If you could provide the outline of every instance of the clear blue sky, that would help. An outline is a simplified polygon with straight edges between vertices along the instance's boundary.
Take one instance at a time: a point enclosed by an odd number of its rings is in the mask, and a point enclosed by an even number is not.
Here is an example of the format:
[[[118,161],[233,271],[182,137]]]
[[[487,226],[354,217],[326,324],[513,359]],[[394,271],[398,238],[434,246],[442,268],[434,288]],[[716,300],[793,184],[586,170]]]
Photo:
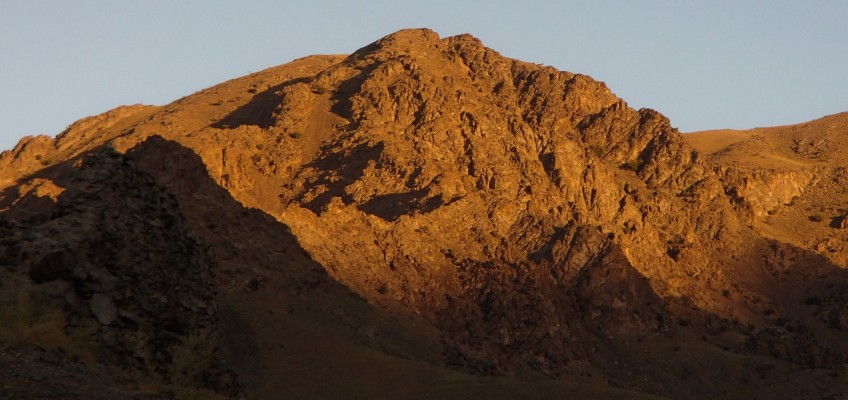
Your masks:
[[[504,55],[586,74],[603,81],[633,107],[650,107],[665,113],[682,132],[724,127],[745,128],[801,122],[848,109],[848,1],[718,1],[653,0],[649,1],[441,1],[236,1],[0,0],[0,149],[11,148],[24,134],[57,134],[73,121],[128,103],[163,104],[225,80],[315,53],[349,53],[387,34],[405,27],[430,27],[444,36],[470,32]]]

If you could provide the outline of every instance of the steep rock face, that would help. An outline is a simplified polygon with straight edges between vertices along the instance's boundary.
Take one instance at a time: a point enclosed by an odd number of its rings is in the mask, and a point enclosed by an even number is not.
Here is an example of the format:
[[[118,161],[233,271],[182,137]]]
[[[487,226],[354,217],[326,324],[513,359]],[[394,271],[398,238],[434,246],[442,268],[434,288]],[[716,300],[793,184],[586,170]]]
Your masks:
[[[756,169],[752,170],[726,169],[722,180],[728,188],[729,195],[749,208],[755,218],[765,218],[769,213],[773,213],[781,207],[790,203],[796,198],[804,193],[818,175],[815,170],[803,171],[785,171],[770,169]]]

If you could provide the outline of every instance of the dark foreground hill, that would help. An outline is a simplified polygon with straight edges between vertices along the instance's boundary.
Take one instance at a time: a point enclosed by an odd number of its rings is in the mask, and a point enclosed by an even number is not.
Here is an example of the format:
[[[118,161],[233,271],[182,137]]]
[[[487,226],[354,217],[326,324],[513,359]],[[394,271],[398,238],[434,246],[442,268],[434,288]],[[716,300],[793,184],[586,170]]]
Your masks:
[[[844,259],[824,247],[807,245],[763,228],[762,215],[778,215],[794,194],[774,204],[773,170],[723,165],[721,159],[696,151],[656,110],[634,110],[593,78],[505,58],[467,34],[443,39],[429,30],[404,30],[345,56],[312,56],[212,87],[163,107],[129,106],[79,121],[55,138],[28,138],[0,157],[0,262],[4,357],[18,360],[24,375],[87,399],[94,384],[103,399],[136,396],[287,398],[837,398],[848,391],[848,280]],[[37,398],[30,380],[0,372],[0,391]],[[42,364],[59,366],[80,377],[69,385]],[[101,382],[96,368],[111,369],[118,378]],[[825,168],[844,172],[840,159],[832,159]]]

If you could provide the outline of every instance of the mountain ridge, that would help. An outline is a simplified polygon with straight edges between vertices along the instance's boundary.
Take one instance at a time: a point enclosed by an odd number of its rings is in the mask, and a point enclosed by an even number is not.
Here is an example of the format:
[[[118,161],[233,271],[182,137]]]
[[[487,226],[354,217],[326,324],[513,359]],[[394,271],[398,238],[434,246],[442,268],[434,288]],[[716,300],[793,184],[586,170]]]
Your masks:
[[[434,31],[401,30],[345,56],[313,56],[231,80],[160,107],[130,106],[77,122],[55,139],[33,138],[0,155],[2,205],[10,217],[34,209],[22,199],[63,196],[43,167],[74,174],[66,160],[111,145],[175,195],[192,234],[209,245],[219,272],[215,285],[224,342],[219,351],[242,376],[245,393],[264,399],[283,389],[314,398],[321,389],[273,379],[286,371],[309,381],[321,375],[321,366],[306,362],[301,370],[261,357],[262,352],[334,363],[331,351],[317,355],[295,349],[310,345],[287,319],[300,322],[348,353],[373,361],[368,368],[400,368],[410,373],[412,386],[425,382],[421,371],[483,390],[473,376],[505,376],[555,397],[546,385],[572,391],[571,382],[588,382],[595,396],[625,387],[631,397],[646,393],[673,398],[737,398],[744,393],[799,398],[839,391],[848,348],[845,338],[844,262],[804,243],[768,234],[757,221],[772,204],[751,194],[774,182],[773,173],[726,167],[713,153],[695,151],[662,114],[650,109],[634,110],[593,78],[503,57],[468,34],[441,39]],[[337,390],[365,390],[351,379],[341,379]],[[288,351],[269,326],[298,346]],[[344,370],[339,376],[362,377],[361,366]],[[239,357],[239,342],[256,344],[243,352],[257,358]],[[239,222],[239,214],[260,229],[261,235]],[[460,397],[463,388],[438,393]],[[282,317],[275,304],[291,304]],[[275,245],[296,256],[276,254]],[[496,387],[513,387],[498,377]],[[784,383],[791,374],[798,384]]]

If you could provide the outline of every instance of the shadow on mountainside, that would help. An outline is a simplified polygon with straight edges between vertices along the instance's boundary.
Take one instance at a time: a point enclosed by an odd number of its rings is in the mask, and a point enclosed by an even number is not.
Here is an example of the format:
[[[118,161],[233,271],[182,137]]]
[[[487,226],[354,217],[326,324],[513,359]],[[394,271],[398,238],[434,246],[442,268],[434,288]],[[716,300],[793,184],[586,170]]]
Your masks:
[[[321,214],[334,197],[340,197],[345,204],[353,202],[345,192],[345,188],[362,177],[369,166],[379,160],[385,148],[385,144],[381,142],[375,143],[362,143],[345,150],[343,154],[333,153],[323,153],[317,158],[305,166],[304,170],[312,169],[321,172],[318,176],[310,179],[308,184],[298,196],[298,201],[302,201],[310,192],[313,187],[323,186],[328,189],[308,200],[304,206],[317,214]]]
[[[210,259],[205,247],[190,235],[173,194],[156,184],[153,178],[110,147],[103,147],[43,170],[21,181],[16,190],[5,191],[4,196],[18,195],[20,201],[11,200],[12,207],[0,213],[0,253],[5,254],[0,271],[0,348],[7,350],[2,356],[39,347],[48,354],[41,357],[21,357],[21,372],[55,384],[30,392],[20,384],[1,386],[16,398],[52,397],[89,398],[83,391],[103,385],[102,398],[113,398],[110,394],[135,390],[144,395],[169,392],[180,398],[191,393],[209,398],[235,393],[234,376],[223,367],[215,353],[214,261]],[[48,371],[96,369],[71,365],[80,362],[103,367],[116,379],[101,381],[99,375],[66,387],[65,376],[50,380]]]
[[[225,356],[240,374],[248,393],[260,398],[275,398],[281,393],[288,393],[295,397],[334,397],[329,393],[346,393],[371,398],[383,397],[387,392],[392,397],[407,398],[429,386],[433,380],[445,379],[459,373],[437,367],[444,363],[442,343],[438,332],[426,321],[401,309],[392,312],[376,309],[327,274],[323,267],[309,257],[286,226],[261,210],[245,208],[210,178],[202,161],[194,152],[175,142],[154,136],[127,152],[127,156],[176,194],[193,233],[205,241],[219,264],[218,284],[219,325],[223,335]],[[384,379],[392,376],[408,383],[404,385],[387,384]]]
[[[370,74],[377,68],[377,64],[372,64],[360,69],[356,75],[337,84],[337,90],[333,93],[332,98],[334,104],[331,108],[331,111],[340,117],[348,121],[353,121],[353,104],[352,100],[354,96],[361,91],[361,87],[365,82]],[[355,128],[354,125],[349,128]]]
[[[298,78],[289,80],[281,84],[269,88],[252,96],[251,100],[238,108],[219,121],[213,124],[212,127],[222,129],[232,129],[244,125],[256,125],[263,129],[267,129],[275,124],[275,113],[283,98],[283,91],[286,87],[301,83],[309,82],[310,78]]]
[[[576,398],[639,398],[644,396],[622,380],[630,389],[622,390],[594,378],[574,376],[567,380],[537,380],[540,375],[529,381],[508,376],[490,376],[481,381],[481,375],[461,371],[476,370],[478,360],[456,353],[451,331],[438,331],[428,322],[399,306],[393,310],[376,309],[329,276],[321,265],[311,260],[286,226],[260,210],[245,208],[210,178],[200,158],[192,151],[175,142],[153,136],[126,154],[176,195],[194,233],[206,242],[219,264],[218,299],[220,326],[225,342],[225,356],[240,373],[246,392],[261,398],[275,398],[282,392],[297,398],[414,398],[419,396],[457,399],[476,394],[488,398],[511,398],[530,392],[537,398],[560,398],[563,393],[574,393]],[[493,289],[485,300],[490,316],[465,326],[484,323],[493,316],[522,314],[511,298],[522,298],[494,281],[486,284],[506,290],[500,293]],[[632,267],[622,266],[621,278],[626,285],[635,282],[635,297],[650,291],[643,277],[634,277]],[[618,283],[603,267],[599,267],[585,278]],[[590,284],[580,296],[586,302],[604,302],[605,296],[590,291]],[[615,345],[606,341],[604,355],[611,365],[618,357],[613,353]],[[340,166],[342,176],[355,175],[362,166]],[[381,148],[358,147],[351,151],[369,156]],[[585,305],[586,310],[604,310],[605,305]],[[644,299],[631,299],[634,304]],[[318,162],[334,163],[329,159]]]
[[[843,368],[848,350],[845,336],[848,331],[848,273],[819,256],[778,242],[751,250],[746,268],[757,271],[746,278],[758,291],[728,290],[726,297],[744,296],[761,318],[729,320],[699,309],[686,299],[660,299],[618,249],[606,253],[580,275],[572,291],[549,285],[549,272],[541,267],[548,254],[535,254],[533,265],[498,268],[470,263],[459,269],[478,290],[468,293],[473,313],[458,309],[443,315],[454,321],[436,321],[444,331],[399,306],[393,310],[377,309],[336,281],[305,252],[287,226],[260,210],[244,207],[212,179],[198,154],[178,143],[154,135],[123,155],[104,148],[37,172],[3,193],[2,204],[11,204],[21,196],[28,198],[2,213],[0,232],[0,268],[5,282],[24,282],[41,291],[66,274],[65,264],[53,262],[57,243],[70,254],[96,250],[104,232],[112,235],[107,247],[124,258],[86,258],[98,265],[119,262],[122,269],[141,265],[165,271],[166,281],[146,278],[151,271],[112,269],[111,276],[173,288],[172,294],[215,292],[215,324],[221,338],[220,356],[238,373],[241,386],[251,398],[272,399],[285,392],[294,398],[463,398],[474,395],[490,398],[510,398],[530,394],[535,398],[561,398],[564,393],[577,398],[647,398],[633,388],[679,398],[733,398],[748,393],[774,393],[776,384],[788,399],[846,391]],[[444,367],[450,365],[468,370],[470,361],[448,344],[461,335],[477,335],[477,342],[492,341],[470,351],[489,350],[480,357],[500,358],[530,365],[545,365],[546,360],[519,351],[518,341],[535,341],[550,351],[550,361],[567,354],[560,379],[541,379],[537,370],[526,376],[483,376]],[[565,338],[586,343],[555,341],[544,328],[549,321],[534,320],[535,315],[562,317],[579,335]],[[53,199],[20,188],[40,179],[65,189]],[[48,260],[40,266],[42,285],[35,285],[23,274],[39,260]],[[82,309],[96,317],[108,318],[109,309],[83,302]],[[214,268],[214,282],[191,276],[193,268]],[[161,316],[185,324],[194,314],[171,314],[166,307]],[[12,246],[27,235],[41,241],[39,245]],[[369,159],[381,148],[363,147],[356,150]],[[514,342],[496,344],[506,326]],[[90,278],[97,282],[94,292],[103,291],[110,279]],[[107,334],[118,326],[95,327],[96,335]],[[142,262],[145,253],[169,256]],[[179,308],[181,313],[200,312],[196,306]],[[342,173],[355,177],[362,164]],[[15,380],[0,373],[0,384]],[[80,213],[93,219],[66,219]],[[179,335],[191,334],[188,328],[174,331]],[[90,235],[79,243],[68,238]],[[173,303],[194,301],[175,297]],[[385,212],[375,203],[373,213]],[[123,385],[112,391],[125,394]]]
[[[393,374],[413,374],[425,387],[427,379],[438,376],[442,345],[437,332],[424,321],[403,312],[378,311],[333,279],[303,251],[287,227],[260,210],[244,208],[210,178],[198,155],[177,143],[154,136],[122,155],[107,146],[35,173],[4,193],[3,202],[15,206],[0,215],[0,318],[11,321],[31,307],[29,298],[18,301],[19,294],[6,292],[23,286],[49,303],[37,303],[36,317],[23,316],[33,324],[19,328],[49,334],[46,343],[56,342],[61,355],[51,356],[50,363],[75,363],[63,354],[69,346],[54,338],[94,330],[88,340],[68,342],[80,348],[103,347],[135,363],[143,361],[148,347],[135,348],[132,341],[136,336],[151,342],[154,366],[168,374],[178,360],[169,349],[181,342],[188,344],[198,328],[210,333],[200,343],[220,341],[220,355],[238,374],[246,393],[255,398],[278,398],[280,392],[300,397],[326,397],[330,393],[358,393],[374,398],[387,391],[401,397],[411,397],[417,386],[388,389],[372,379]],[[113,356],[102,358],[81,350],[72,357],[91,357],[90,361],[115,369],[111,375],[129,374],[136,367]],[[70,398],[88,398],[90,387],[99,385],[93,375],[90,384],[80,382],[78,394],[73,386],[59,385],[36,393],[59,393]],[[103,382],[103,396],[137,390],[142,381]],[[47,198],[21,187],[47,181],[65,191]],[[0,346],[24,349],[18,342],[18,330],[6,342],[7,331],[18,326],[0,323]],[[33,377],[50,380],[35,372],[57,369],[32,359]],[[7,393],[22,398],[33,394],[17,383]],[[186,348],[201,357],[213,348]],[[27,333],[26,339],[41,347],[45,342]],[[85,322],[83,328],[70,328],[70,320]],[[73,293],[73,304],[64,306],[66,293]],[[15,379],[2,374],[0,384]],[[200,368],[183,360],[183,368]],[[69,306],[72,312],[66,316],[61,311]]]

